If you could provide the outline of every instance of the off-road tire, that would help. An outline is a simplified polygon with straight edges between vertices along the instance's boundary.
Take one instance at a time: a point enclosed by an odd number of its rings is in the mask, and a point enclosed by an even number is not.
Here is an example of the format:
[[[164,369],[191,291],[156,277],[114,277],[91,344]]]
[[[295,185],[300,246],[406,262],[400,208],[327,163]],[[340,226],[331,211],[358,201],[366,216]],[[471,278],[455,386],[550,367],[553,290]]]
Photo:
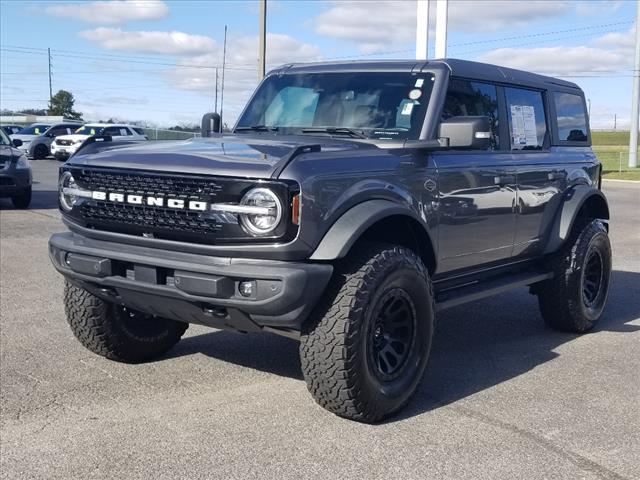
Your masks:
[[[35,148],[34,150],[33,157],[34,160],[38,160],[45,159],[50,153],[49,148],[44,144],[38,144]]]
[[[67,319],[73,333],[83,346],[97,354],[118,362],[133,363],[148,361],[165,353],[177,343],[188,327],[188,324],[167,319],[147,316],[104,301],[82,288],[65,280],[64,293],[64,300]]]
[[[363,245],[354,257],[339,264],[323,298],[313,314],[301,337],[300,353],[302,370],[308,389],[318,404],[339,416],[366,423],[378,422],[398,411],[407,403],[417,387],[427,363],[434,329],[434,298],[432,284],[427,270],[418,256],[412,251],[404,247],[382,244]],[[378,305],[392,292],[405,292],[413,304],[414,323],[412,344],[398,378],[383,382],[377,376],[375,362],[370,355],[369,337],[376,322],[374,311],[381,311]]]
[[[611,264],[611,248],[606,228],[600,220],[584,220],[577,224],[567,243],[552,261],[553,278],[541,284],[537,290],[540,309],[545,323],[555,329],[566,332],[583,333],[592,329],[601,316],[607,299],[610,281]],[[593,302],[589,302],[583,290],[588,271],[594,254],[600,258],[602,276],[598,291],[594,295]]]
[[[28,208],[31,202],[32,196],[32,187],[28,187],[22,191],[19,195],[11,196],[11,200],[14,207],[20,209],[24,209]]]

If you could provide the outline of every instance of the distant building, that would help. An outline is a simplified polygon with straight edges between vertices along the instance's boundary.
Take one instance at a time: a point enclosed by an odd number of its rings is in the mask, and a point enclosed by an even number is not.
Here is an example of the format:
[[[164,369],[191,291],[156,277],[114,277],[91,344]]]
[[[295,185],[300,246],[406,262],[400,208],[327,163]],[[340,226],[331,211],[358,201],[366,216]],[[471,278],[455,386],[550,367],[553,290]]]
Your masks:
[[[31,115],[26,114],[22,115],[0,115],[0,124],[23,125],[29,125],[35,123],[59,123],[68,120],[61,116]]]

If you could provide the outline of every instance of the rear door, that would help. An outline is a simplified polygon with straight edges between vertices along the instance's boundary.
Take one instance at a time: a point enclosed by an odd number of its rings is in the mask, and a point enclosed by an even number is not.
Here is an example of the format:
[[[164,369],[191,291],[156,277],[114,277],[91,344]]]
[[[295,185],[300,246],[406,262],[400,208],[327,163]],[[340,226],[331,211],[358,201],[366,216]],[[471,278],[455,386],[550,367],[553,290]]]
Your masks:
[[[509,150],[504,148],[499,117],[501,88],[492,84],[451,78],[443,110],[442,120],[457,116],[483,115],[492,118],[492,142],[487,151],[456,151],[452,150],[434,153],[438,171],[439,215],[439,272],[468,268],[510,259],[512,253],[515,227],[516,177],[514,159]]]
[[[518,184],[517,195],[516,236],[514,242],[514,256],[526,258],[539,255],[542,251],[552,223],[562,200],[562,196],[567,187],[570,165],[569,157],[563,148],[551,147],[551,117],[555,109],[552,103],[556,100],[543,91],[506,87],[505,93],[511,138],[511,147],[517,169]],[[559,132],[563,137],[587,143],[586,113],[582,107],[584,102],[581,97],[573,95],[573,98],[558,97],[558,102],[567,103],[568,109],[564,109],[567,118],[558,117],[558,121],[564,125]],[[577,100],[579,108],[575,108]]]

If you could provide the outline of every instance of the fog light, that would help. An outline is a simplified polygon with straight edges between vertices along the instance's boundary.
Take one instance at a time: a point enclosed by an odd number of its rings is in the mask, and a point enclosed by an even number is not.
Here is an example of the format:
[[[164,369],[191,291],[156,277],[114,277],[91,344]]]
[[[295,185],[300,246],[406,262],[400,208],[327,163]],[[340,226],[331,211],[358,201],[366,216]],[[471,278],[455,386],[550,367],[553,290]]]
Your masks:
[[[243,281],[239,283],[238,289],[240,294],[245,297],[251,297],[253,293],[254,289],[254,282],[250,281]]]

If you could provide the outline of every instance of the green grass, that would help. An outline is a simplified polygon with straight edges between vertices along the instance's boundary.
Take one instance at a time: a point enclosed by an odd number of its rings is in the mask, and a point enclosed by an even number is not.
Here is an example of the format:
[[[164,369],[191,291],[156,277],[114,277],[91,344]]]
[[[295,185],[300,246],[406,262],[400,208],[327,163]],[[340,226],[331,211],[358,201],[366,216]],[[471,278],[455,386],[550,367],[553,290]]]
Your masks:
[[[629,169],[628,165],[629,143],[629,132],[619,131],[611,131],[609,132],[592,132],[592,137],[593,149],[598,158],[603,165],[603,178],[614,179],[635,180],[640,181],[640,168]]]

